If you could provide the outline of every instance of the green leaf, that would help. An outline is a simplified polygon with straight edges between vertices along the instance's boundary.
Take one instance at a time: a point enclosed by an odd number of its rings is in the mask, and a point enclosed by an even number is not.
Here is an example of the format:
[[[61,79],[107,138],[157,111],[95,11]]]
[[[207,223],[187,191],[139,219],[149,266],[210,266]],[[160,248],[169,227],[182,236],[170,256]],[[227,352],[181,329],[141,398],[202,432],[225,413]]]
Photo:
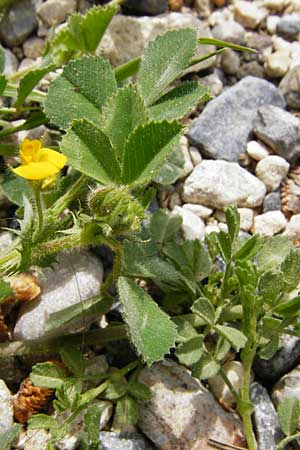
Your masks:
[[[185,164],[185,160],[183,152],[180,143],[176,145],[169,155],[161,168],[155,176],[154,175],[153,181],[159,184],[164,185],[169,185],[175,183],[182,174],[184,169]]]
[[[88,10],[85,16],[75,13],[70,16],[68,22],[68,29],[72,37],[77,44],[78,49],[88,53],[96,50],[107,28],[113,17],[118,12],[118,3],[114,1],[105,6],[95,6]]]
[[[163,252],[174,264],[177,270],[182,272],[181,273],[192,282],[197,282],[202,280],[208,276],[211,270],[212,263],[209,255],[200,240],[186,241],[181,245],[174,242],[169,242],[163,247]]]
[[[190,322],[181,317],[176,317],[176,316],[172,318],[173,322],[176,324],[177,328],[177,335],[176,342],[178,342],[183,343],[188,341],[193,338],[198,337],[198,334],[196,330]]]
[[[222,325],[217,325],[213,328],[226,339],[229,341],[236,351],[239,351],[240,349],[245,347],[247,341],[247,337],[239,330],[238,329]]]
[[[115,400],[120,398],[126,394],[128,390],[128,385],[125,381],[121,379],[111,383],[109,385],[105,392],[105,398],[111,400]]]
[[[147,121],[147,113],[142,99],[134,86],[129,84],[123,88],[118,90],[116,94],[109,98],[109,99],[102,111],[101,128],[110,139],[116,154],[120,161],[122,161],[126,141],[133,130]]]
[[[49,429],[58,427],[58,424],[54,417],[50,416],[46,414],[35,414],[29,419],[28,424],[28,428],[31,429]]]
[[[122,173],[122,183],[127,184],[141,184],[150,181],[155,175],[160,168],[178,140],[183,126],[178,122],[171,122],[163,121],[161,122],[150,122],[135,129],[132,133],[127,141],[125,146]]]
[[[84,360],[81,352],[79,348],[77,347],[72,346],[68,345],[70,346],[63,346],[59,351],[59,353],[64,363],[70,371],[70,372],[78,377],[82,376],[84,372],[85,368]]]
[[[299,284],[300,280],[300,250],[291,250],[285,258],[281,266],[282,271],[285,284],[284,288],[285,292],[290,292],[295,289],[296,289]]]
[[[56,69],[56,65],[50,65],[31,71],[24,76],[20,81],[18,89],[18,95],[14,105],[17,108],[21,106],[24,102],[27,97],[33,89],[45,75],[52,71]]]
[[[114,429],[121,429],[125,427],[136,425],[138,421],[139,417],[139,412],[137,402],[132,397],[128,396],[123,396],[117,403],[114,419]]]
[[[221,335],[219,335],[216,347],[214,351],[214,359],[220,362],[224,359],[230,350],[231,348],[231,343]]]
[[[207,353],[205,353],[199,361],[193,365],[192,370],[192,376],[201,380],[205,380],[217,375],[221,367],[219,363],[215,361],[211,355]]]
[[[14,144],[0,144],[0,155],[3,156],[13,156],[17,155],[19,148],[19,146]]]
[[[5,52],[2,46],[0,44],[0,72],[1,74],[4,70],[5,66]]]
[[[211,302],[207,298],[203,297],[201,297],[195,301],[191,308],[191,310],[202,318],[209,324],[213,324],[215,321],[215,311],[214,307]]]
[[[113,71],[108,61],[100,57],[83,57],[83,58],[72,61],[65,67],[62,74],[54,80],[49,89],[48,95],[45,104],[45,112],[50,121],[57,126],[66,129],[74,119],[86,119],[95,123],[100,123],[100,111],[103,106],[111,95],[116,92],[117,86]]]
[[[9,283],[5,281],[1,278],[0,279],[0,303],[7,297],[13,294],[13,291],[11,287],[10,283]]]
[[[188,67],[195,52],[197,44],[196,31],[191,29],[181,29],[167,32],[163,35],[157,37],[154,41],[150,42],[147,48],[145,49],[138,76],[138,87],[141,94],[145,101],[146,105],[151,105],[158,99],[171,82],[180,76],[184,69]]]
[[[241,260],[236,263],[235,271],[239,281],[241,287],[246,287],[246,286],[251,289],[249,290],[253,292],[257,285],[258,279],[258,275],[256,265],[250,261],[246,260],[242,261]]]
[[[32,371],[30,374],[30,378],[34,385],[37,386],[44,387],[52,389],[56,389],[63,384],[66,378],[66,374],[64,370],[53,363],[49,362],[39,363],[33,366]]]
[[[2,95],[5,89],[7,84],[7,80],[5,76],[1,74],[0,75],[0,95]]]
[[[278,304],[273,310],[274,313],[279,315],[283,317],[292,317],[296,315],[298,315],[300,308],[300,297],[295,297],[293,299],[283,303]]]
[[[150,399],[151,395],[151,391],[148,386],[143,383],[142,383],[135,381],[130,381],[128,386],[128,390],[130,394],[131,395],[137,399],[139,399],[145,401]]]
[[[187,366],[191,366],[197,362],[202,357],[204,349],[203,348],[203,336],[197,336],[179,345],[176,350],[176,356],[181,364],[183,364]]]
[[[238,247],[235,252],[233,256],[233,260],[237,261],[238,260],[248,259],[252,259],[258,252],[261,248],[262,244],[262,242],[261,238],[257,235],[254,235],[249,238],[246,239],[246,241],[243,239],[238,240]]]
[[[274,269],[279,268],[281,264],[285,258],[290,252],[294,247],[292,243],[287,236],[278,236],[280,235],[266,239],[259,253],[258,252],[257,262],[260,270],[263,271],[271,270],[274,271]]]
[[[212,38],[202,37],[199,38],[198,39],[198,43],[201,45],[213,45],[217,47],[225,48],[229,48],[233,49],[237,51],[244,51],[253,53],[257,53],[256,50],[243,46]]]
[[[182,222],[182,218],[178,216],[173,215],[167,210],[159,209],[153,213],[151,217],[150,224],[150,231],[153,239],[156,243],[161,245],[171,240],[172,241],[181,228]]]
[[[5,432],[0,435],[0,450],[9,450],[16,439],[19,435],[22,429],[22,425],[18,424],[14,424]]]
[[[98,443],[99,441],[99,425],[102,412],[102,410],[101,406],[97,405],[91,405],[87,410],[84,417],[85,430],[88,434],[89,440],[93,443]]]
[[[188,82],[190,81],[182,83],[160,98],[149,110],[150,118],[154,120],[161,120],[165,119],[170,121],[175,119],[179,119],[185,116],[195,107],[201,102],[207,102],[211,97],[208,89],[197,82]]]
[[[112,305],[112,299],[107,297],[108,298],[97,296],[82,302],[77,303],[57,312],[50,314],[50,315],[46,323],[45,331],[52,331],[67,325],[74,321],[99,317],[99,316],[108,312]]]
[[[228,234],[232,244],[238,236],[238,235],[240,228],[240,216],[236,207],[234,206],[230,206],[225,209],[226,222],[228,227]]]
[[[10,174],[4,174],[3,180],[1,186],[3,192],[6,196],[11,202],[16,204],[19,206],[23,206],[23,194],[25,193],[28,198],[32,198],[32,191],[26,179]]]
[[[231,241],[228,233],[225,233],[222,229],[221,231],[217,233],[217,236],[219,248],[221,254],[225,262],[227,262],[230,260],[231,256]]]
[[[260,295],[263,296],[264,301],[272,304],[276,299],[280,293],[283,285],[283,280],[282,273],[268,271],[263,273],[259,280],[258,285],[258,290]]]
[[[258,354],[261,359],[269,360],[275,354],[279,347],[279,334],[272,336],[272,338],[263,346],[259,348]]]
[[[299,398],[295,397],[290,398],[285,398],[279,405],[277,411],[280,423],[281,428],[285,435],[290,436],[295,434],[299,420],[300,410],[300,403]]]
[[[105,185],[111,184],[119,179],[120,175],[120,167],[108,137],[98,128],[89,121],[83,119],[74,121],[64,137],[61,146],[61,150],[68,158],[68,163],[74,168]]]
[[[176,327],[167,314],[163,312],[147,293],[139,287],[130,279],[121,276],[118,281],[118,290],[123,309],[124,318],[127,323],[130,337],[138,352],[143,358],[145,362],[150,365],[156,361],[162,360],[165,354],[169,352],[170,348],[175,345],[176,333]]]

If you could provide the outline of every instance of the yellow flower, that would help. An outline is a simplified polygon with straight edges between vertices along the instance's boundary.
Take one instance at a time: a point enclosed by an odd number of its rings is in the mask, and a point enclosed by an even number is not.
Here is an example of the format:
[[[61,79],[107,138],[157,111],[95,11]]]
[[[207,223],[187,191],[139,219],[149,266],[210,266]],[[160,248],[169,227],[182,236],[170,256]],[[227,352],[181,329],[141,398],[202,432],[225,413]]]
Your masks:
[[[16,174],[28,180],[40,180],[51,177],[59,172],[63,168],[67,161],[67,157],[62,154],[51,149],[46,148],[42,148],[41,141],[25,139],[21,145],[20,152],[21,164],[23,165],[11,170]]]

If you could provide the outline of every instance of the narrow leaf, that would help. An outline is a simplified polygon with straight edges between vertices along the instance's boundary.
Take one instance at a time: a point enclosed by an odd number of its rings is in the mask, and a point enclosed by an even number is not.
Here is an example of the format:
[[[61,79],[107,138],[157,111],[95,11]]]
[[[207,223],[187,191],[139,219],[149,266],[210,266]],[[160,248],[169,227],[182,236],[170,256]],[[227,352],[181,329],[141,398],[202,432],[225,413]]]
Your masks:
[[[171,122],[163,121],[161,122],[150,122],[135,129],[127,141],[124,152],[124,157],[122,171],[122,182],[125,184],[138,184],[145,183],[151,180],[162,165],[165,160],[178,140],[183,126],[177,122]]]
[[[118,283],[118,290],[123,309],[124,318],[128,326],[130,337],[138,352],[143,358],[145,362],[150,365],[156,361],[162,360],[165,354],[169,352],[170,348],[175,345],[176,333],[176,327],[167,314],[163,312],[147,293],[139,287],[130,279],[124,277],[120,277]]]
[[[230,327],[222,325],[217,325],[213,328],[219,333],[226,339],[229,341],[236,351],[238,351],[246,345],[247,339],[246,337],[242,332],[237,329]]]
[[[138,87],[141,94],[145,101],[146,105],[151,105],[159,98],[168,85],[178,78],[186,67],[188,67],[195,52],[197,44],[196,34],[195,30],[189,29],[183,29],[166,32],[163,36],[159,36],[149,44],[144,53],[139,72],[138,79]]]
[[[161,120],[165,119],[170,121],[175,119],[179,119],[185,116],[196,106],[201,102],[207,102],[211,97],[207,88],[196,82],[185,82],[176,87],[158,100],[150,109],[150,118],[154,120]]]
[[[125,144],[129,136],[133,130],[147,121],[147,116],[145,107],[142,99],[138,93],[135,87],[131,85],[127,85],[122,89],[118,89],[117,93],[110,98],[102,110],[101,128],[110,139],[113,145],[115,151],[119,159],[122,160]]]
[[[116,91],[117,87],[113,71],[108,61],[100,57],[83,57],[83,58],[72,61],[65,67],[62,74],[54,80],[49,89],[48,95],[45,104],[46,115],[52,123],[65,130],[74,119],[85,119],[99,124],[101,109],[111,95]]]
[[[283,273],[283,277],[285,282],[285,292],[290,292],[295,289],[296,289],[300,281],[300,250],[292,250],[285,258],[282,264],[281,269]]]
[[[7,84],[7,80],[4,75],[0,74],[0,95],[2,95],[5,89]]]
[[[228,234],[232,243],[234,242],[238,235],[240,228],[240,216],[236,207],[234,206],[230,206],[225,209],[226,223],[227,221],[228,230]]]
[[[23,104],[27,97],[33,89],[39,82],[43,77],[51,71],[55,70],[56,66],[54,65],[49,65],[49,66],[37,69],[30,72],[25,75],[20,81],[18,89],[18,95],[16,101],[13,105],[17,108]]]
[[[218,234],[217,232],[217,237],[218,241],[219,249],[223,258],[225,262],[228,262],[230,260],[231,256],[231,241],[228,233],[225,233],[222,229]]]
[[[233,260],[251,259],[257,254],[260,249],[262,245],[262,241],[258,235],[254,235],[245,241],[238,240],[239,245],[233,256]]]
[[[29,419],[28,424],[28,428],[31,429],[50,429],[53,427],[58,427],[58,423],[56,421],[54,417],[44,414],[35,414]]]
[[[293,299],[283,303],[281,303],[274,308],[273,311],[274,313],[279,315],[283,317],[292,317],[298,314],[300,309],[300,297],[293,298]]]
[[[120,167],[110,142],[106,135],[99,129],[89,121],[82,119],[73,122],[71,127],[63,139],[61,146],[61,150],[68,158],[68,163],[74,168],[105,185],[110,184],[118,180],[120,176]]]
[[[283,431],[285,435],[290,436],[296,432],[299,419],[300,409],[300,405],[299,398],[295,397],[290,398],[285,398],[279,405],[277,411],[282,431]]]
[[[114,428],[119,429],[125,428],[127,427],[136,425],[138,421],[139,417],[138,405],[135,399],[126,395],[120,399],[117,403],[114,419]]]
[[[253,53],[257,53],[256,50],[252,49],[251,48],[235,44],[213,38],[201,37],[197,39],[200,45],[213,45],[217,47],[226,48],[230,48],[239,51],[244,51]]]
[[[49,388],[55,389],[62,385],[66,377],[66,373],[64,370],[53,363],[49,362],[39,363],[32,367],[32,371],[30,374],[30,378],[34,385]]]

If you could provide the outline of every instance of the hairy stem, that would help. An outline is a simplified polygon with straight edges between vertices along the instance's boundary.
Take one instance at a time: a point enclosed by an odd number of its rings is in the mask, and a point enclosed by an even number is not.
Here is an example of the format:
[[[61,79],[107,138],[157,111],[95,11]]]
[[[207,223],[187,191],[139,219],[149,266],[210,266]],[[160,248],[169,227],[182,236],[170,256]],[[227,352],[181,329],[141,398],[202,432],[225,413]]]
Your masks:
[[[276,450],[281,450],[288,444],[294,440],[299,439],[300,439],[300,432],[290,436],[289,436],[280,441],[278,445],[276,446]]]
[[[35,241],[39,236],[43,228],[44,220],[44,211],[41,194],[40,187],[36,187],[38,188],[33,188],[33,191],[35,200],[37,216],[37,227],[33,235],[33,241]]]
[[[69,204],[77,198],[83,188],[87,185],[88,179],[88,177],[84,175],[81,175],[78,179],[63,196],[60,197],[49,210],[49,215],[54,214],[58,216],[62,213],[65,208],[69,206]]]

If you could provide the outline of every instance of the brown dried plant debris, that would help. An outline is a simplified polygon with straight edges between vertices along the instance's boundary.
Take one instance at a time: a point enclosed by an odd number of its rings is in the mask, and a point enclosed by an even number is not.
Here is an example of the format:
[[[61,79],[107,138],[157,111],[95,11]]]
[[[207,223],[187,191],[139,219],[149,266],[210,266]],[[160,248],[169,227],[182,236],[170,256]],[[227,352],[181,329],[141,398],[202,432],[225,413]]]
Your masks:
[[[18,392],[15,397],[13,401],[14,417],[17,422],[22,423],[26,423],[30,418],[34,414],[47,410],[49,403],[49,401],[54,392],[52,389],[34,386],[31,381],[30,378],[26,378],[21,384]]]
[[[8,340],[9,340],[9,330],[5,322],[5,320],[1,307],[0,308],[0,342],[4,342]]]
[[[298,166],[290,171],[288,175],[286,180],[281,189],[281,202],[282,210],[286,217],[289,219],[292,215],[300,213],[300,167]]]
[[[184,0],[169,0],[169,9],[172,11],[180,11],[182,7],[184,4]]]
[[[21,273],[12,277],[10,280],[11,287],[13,291],[13,295],[5,299],[4,303],[6,304],[10,303],[19,302],[28,302],[33,300],[38,297],[41,292],[41,290],[38,277],[32,273]]]

